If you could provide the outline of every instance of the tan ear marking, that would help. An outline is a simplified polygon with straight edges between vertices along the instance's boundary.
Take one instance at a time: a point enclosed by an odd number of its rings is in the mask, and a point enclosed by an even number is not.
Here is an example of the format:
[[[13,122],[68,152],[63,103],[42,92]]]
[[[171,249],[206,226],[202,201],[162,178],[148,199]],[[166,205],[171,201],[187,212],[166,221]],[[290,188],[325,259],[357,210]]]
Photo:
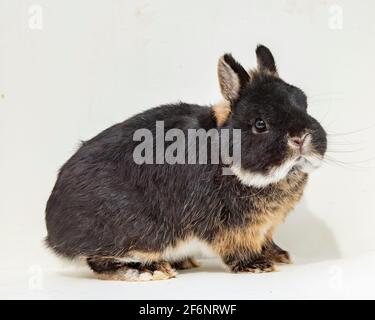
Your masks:
[[[222,93],[225,99],[230,100],[236,100],[238,96],[241,87],[240,80],[238,76],[229,65],[225,61],[224,57],[220,57],[218,64],[218,75],[220,87]]]

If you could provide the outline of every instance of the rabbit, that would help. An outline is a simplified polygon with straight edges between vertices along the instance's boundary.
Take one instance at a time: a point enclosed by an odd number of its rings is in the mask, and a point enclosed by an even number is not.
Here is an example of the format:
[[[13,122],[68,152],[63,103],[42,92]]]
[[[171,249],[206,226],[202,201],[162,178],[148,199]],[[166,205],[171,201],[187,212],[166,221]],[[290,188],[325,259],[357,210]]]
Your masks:
[[[46,207],[47,244],[57,255],[71,259],[83,259],[99,279],[136,281],[163,280],[175,277],[178,270],[197,267],[196,254],[201,251],[219,256],[229,271],[253,273],[275,271],[278,264],[291,263],[290,255],[273,241],[273,232],[301,198],[310,172],[319,167],[323,160],[327,145],[326,133],[318,121],[307,113],[307,98],[302,90],[285,82],[279,77],[273,55],[267,47],[259,44],[256,49],[257,67],[247,72],[230,54],[223,55],[218,62],[218,79],[224,101],[211,107],[184,103],[164,105],[147,110],[107,129],[82,144],[77,151],[61,168]],[[224,129],[240,130],[241,162],[222,161],[203,164],[137,163],[134,159],[134,150],[141,144],[134,137],[137,130],[146,128],[155,135],[158,121],[163,121],[164,131],[177,127],[185,134],[192,129],[216,130],[220,136]],[[165,153],[153,147],[152,161]],[[230,141],[232,150],[235,146],[232,133]],[[223,174],[225,167],[232,174]]]

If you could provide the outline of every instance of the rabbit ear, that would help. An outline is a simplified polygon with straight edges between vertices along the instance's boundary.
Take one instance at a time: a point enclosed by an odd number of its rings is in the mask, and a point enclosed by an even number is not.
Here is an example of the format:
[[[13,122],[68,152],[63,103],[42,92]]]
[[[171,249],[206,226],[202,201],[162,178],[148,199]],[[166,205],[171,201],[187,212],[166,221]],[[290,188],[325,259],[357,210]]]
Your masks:
[[[278,75],[274,58],[270,50],[266,47],[262,45],[258,45],[256,49],[256,53],[258,66],[258,70],[262,72],[268,72],[272,74],[277,76]]]
[[[218,66],[218,75],[221,92],[225,99],[232,102],[238,99],[240,92],[248,83],[250,79],[249,75],[245,69],[233,58],[231,54],[225,54],[219,59]]]

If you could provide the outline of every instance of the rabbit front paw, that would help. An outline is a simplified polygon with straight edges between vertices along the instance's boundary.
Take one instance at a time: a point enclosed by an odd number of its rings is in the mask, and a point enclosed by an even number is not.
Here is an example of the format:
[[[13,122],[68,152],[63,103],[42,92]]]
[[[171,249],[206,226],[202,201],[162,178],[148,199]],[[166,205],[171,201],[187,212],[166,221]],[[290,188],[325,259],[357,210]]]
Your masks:
[[[257,273],[261,273],[277,271],[274,261],[265,257],[261,257],[248,262],[238,262],[231,266],[230,267],[231,271],[236,273],[241,272]]]
[[[263,255],[267,256],[270,259],[274,262],[278,264],[291,264],[292,260],[289,253],[281,248],[276,244],[272,241],[264,247],[263,251]]]

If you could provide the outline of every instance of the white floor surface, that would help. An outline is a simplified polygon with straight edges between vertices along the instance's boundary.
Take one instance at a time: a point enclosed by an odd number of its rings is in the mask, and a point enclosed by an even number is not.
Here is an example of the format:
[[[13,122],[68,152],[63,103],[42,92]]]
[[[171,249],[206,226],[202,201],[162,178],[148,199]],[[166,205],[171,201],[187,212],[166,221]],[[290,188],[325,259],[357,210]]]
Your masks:
[[[293,265],[281,266],[278,272],[263,274],[232,274],[226,271],[219,261],[215,259],[202,259],[200,268],[180,272],[176,279],[146,282],[123,282],[96,280],[88,269],[69,266],[58,269],[44,270],[33,267],[26,271],[16,269],[0,270],[0,299],[7,299],[174,299],[337,299],[369,299],[375,297],[374,289],[375,283],[375,253],[371,253],[354,258],[307,263],[296,260]]]

